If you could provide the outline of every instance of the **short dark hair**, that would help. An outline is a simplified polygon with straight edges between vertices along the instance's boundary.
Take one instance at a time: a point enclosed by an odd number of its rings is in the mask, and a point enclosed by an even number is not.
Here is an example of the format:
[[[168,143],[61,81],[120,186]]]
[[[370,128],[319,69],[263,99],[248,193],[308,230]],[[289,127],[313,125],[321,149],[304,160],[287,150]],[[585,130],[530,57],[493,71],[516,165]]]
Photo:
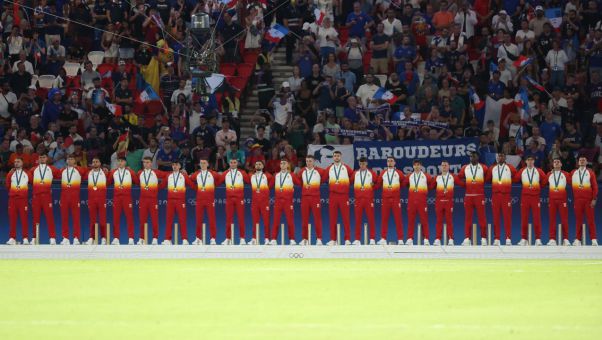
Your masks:
[[[367,158],[365,157],[360,157],[359,160],[360,163],[367,162]]]
[[[413,162],[413,164],[422,164],[421,160],[417,159],[416,158]]]
[[[145,160],[148,160],[152,162],[152,157],[147,156],[143,158],[143,162]]]
[[[314,159],[315,159],[313,155],[309,154],[307,155],[306,156],[306,160],[307,158]]]
[[[342,153],[340,151],[336,150],[333,152],[333,156],[334,154],[338,154],[342,155]]]

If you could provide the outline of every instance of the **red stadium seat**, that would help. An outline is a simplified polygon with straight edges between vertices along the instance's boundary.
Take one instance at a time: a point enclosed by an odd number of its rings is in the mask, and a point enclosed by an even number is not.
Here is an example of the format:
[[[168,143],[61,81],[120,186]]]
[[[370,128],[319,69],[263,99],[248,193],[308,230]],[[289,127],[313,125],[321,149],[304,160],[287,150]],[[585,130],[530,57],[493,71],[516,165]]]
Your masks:
[[[214,94],[215,96],[218,107],[222,108],[221,107],[222,103],[223,93],[217,92]]]
[[[369,72],[371,59],[372,57],[372,51],[365,51],[364,55],[363,56],[363,60],[364,72],[367,73]]]
[[[234,76],[236,71],[236,64],[230,63],[224,63],[220,64],[220,73],[226,76]]]
[[[227,80],[230,85],[239,90],[241,91],[239,92],[244,92],[245,89],[248,81],[248,78],[244,77],[228,77]]]
[[[246,50],[248,51],[244,51],[242,56],[244,63],[247,63],[255,65],[257,61],[258,55],[259,53],[255,51]]]
[[[255,64],[243,63],[241,64],[237,65],[237,75],[240,77],[244,77],[248,78],[252,76],[254,74]]]
[[[341,45],[345,45],[347,43],[349,36],[349,30],[347,27],[343,26],[342,26],[338,28],[340,43],[341,41]]]

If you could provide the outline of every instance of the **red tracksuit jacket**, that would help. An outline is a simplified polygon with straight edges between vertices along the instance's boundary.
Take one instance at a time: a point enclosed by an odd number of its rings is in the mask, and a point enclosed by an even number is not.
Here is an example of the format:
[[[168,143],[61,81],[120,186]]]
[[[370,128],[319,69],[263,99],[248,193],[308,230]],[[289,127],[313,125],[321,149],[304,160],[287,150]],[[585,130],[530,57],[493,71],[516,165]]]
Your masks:
[[[226,199],[244,199],[244,183],[249,183],[249,176],[245,171],[237,169],[228,169],[221,174],[221,181],[225,183],[226,189]]]
[[[331,164],[326,170],[328,180],[329,190],[330,194],[349,195],[349,185],[353,179],[352,175],[353,171],[348,165],[341,163],[339,165]]]
[[[417,174],[413,172],[406,176],[402,185],[409,187],[408,202],[426,202],[429,186],[432,186],[431,182],[433,180],[431,176],[422,171]]]
[[[273,185],[275,192],[275,200],[283,200],[292,202],[293,198],[294,190],[294,185],[301,186],[301,181],[297,175],[291,172],[279,172],[274,175],[273,180]]]
[[[431,182],[430,189],[436,189],[436,201],[440,202],[445,201],[453,201],[454,197],[454,189],[455,185],[462,186],[465,184],[460,180],[456,174],[452,174],[448,172],[447,176],[441,175],[437,175]]]
[[[487,166],[480,163],[475,166],[468,164],[462,167],[458,174],[458,178],[465,181],[465,189],[466,187],[465,195],[468,196],[484,195],[484,189],[485,177],[488,170]]]
[[[395,169],[390,170],[387,168],[382,171],[380,175],[379,182],[381,185],[383,190],[382,193],[382,199],[401,199],[400,192],[401,186],[404,184],[405,176],[401,170]]]
[[[300,175],[302,182],[302,193],[301,197],[321,197],[320,187],[321,183],[326,182],[328,176],[325,170],[317,167],[310,169],[306,167],[301,170]]]
[[[516,175],[515,180],[522,183],[522,189],[521,196],[535,197],[540,198],[541,188],[547,185],[547,177],[541,169],[534,167],[531,170],[524,166]]]
[[[134,172],[130,168],[120,169],[119,168],[113,170],[109,173],[108,182],[114,184],[114,197],[131,197],[131,189],[134,184],[139,184],[138,178]]]
[[[552,170],[546,175],[546,179],[548,183],[549,187],[549,200],[558,200],[566,202],[567,198],[567,190],[571,183],[571,176],[567,172],[563,171],[556,171]]]
[[[108,173],[104,169],[100,169],[96,170],[91,168],[87,170],[88,190],[88,200],[97,201],[101,201],[105,204],[108,182]]]
[[[199,170],[190,176],[190,180],[194,183],[197,193],[196,195],[197,201],[213,202],[215,198],[215,188],[221,184],[222,178],[217,172],[210,170],[202,171],[204,170]]]
[[[255,172],[249,178],[252,190],[252,202],[262,202],[269,201],[270,195],[270,190],[273,186],[273,177],[271,174],[264,172],[259,173]]]
[[[511,194],[512,184],[515,180],[516,173],[516,169],[512,165],[504,163],[503,165],[495,164],[487,169],[486,176],[486,182],[492,184],[492,194]]]
[[[61,170],[61,197],[75,198],[79,199],[80,196],[81,182],[87,171],[86,169],[79,167],[67,167]]]
[[[38,197],[42,195],[51,195],[51,188],[52,180],[56,177],[60,177],[60,170],[52,166],[48,165],[39,165],[29,170],[28,176],[29,174],[29,179],[33,186],[33,198]]]
[[[592,200],[597,198],[598,192],[598,186],[595,173],[590,169],[585,168],[587,170],[576,169],[572,171],[570,176],[571,178],[572,186],[575,200],[580,199]]]
[[[7,175],[5,184],[9,192],[9,198],[15,198],[28,199],[28,190],[29,176],[26,171],[22,170],[18,170],[12,169]]]
[[[373,201],[374,197],[374,190],[379,187],[379,178],[371,169],[363,170],[359,169],[353,173],[354,192],[354,196],[356,200],[361,199],[365,199]]]
[[[189,176],[181,172],[175,173],[172,171],[165,174],[164,180],[162,183],[162,187],[167,187],[167,199],[175,201],[185,201],[186,193],[186,187],[195,187],[195,184],[190,180]]]
[[[166,173],[158,170],[150,169],[143,169],[138,171],[137,175],[140,186],[140,199],[158,200],[158,193],[161,183],[165,181]]]

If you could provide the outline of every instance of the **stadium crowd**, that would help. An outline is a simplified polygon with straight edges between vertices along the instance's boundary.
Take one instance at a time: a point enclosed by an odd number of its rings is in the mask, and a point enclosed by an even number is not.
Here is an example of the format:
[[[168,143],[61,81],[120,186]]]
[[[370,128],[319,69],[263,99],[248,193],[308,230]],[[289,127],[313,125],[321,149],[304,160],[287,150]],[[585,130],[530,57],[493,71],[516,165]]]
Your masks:
[[[601,9],[597,1],[481,0],[406,1],[394,0],[221,0],[196,1],[188,0],[71,0],[5,0],[1,3],[0,80],[0,171],[9,171],[15,158],[22,158],[26,169],[36,165],[39,155],[47,154],[55,168],[65,168],[67,155],[74,155],[78,166],[89,166],[95,156],[110,169],[116,169],[119,156],[125,156],[133,171],[141,170],[143,156],[153,157],[153,167],[168,171],[174,158],[191,174],[202,159],[209,159],[211,169],[225,171],[231,158],[250,171],[257,159],[266,160],[266,171],[278,172],[281,157],[287,158],[294,168],[301,168],[307,144],[348,144],[358,140],[408,140],[480,137],[480,154],[504,151],[507,155],[534,156],[536,166],[550,170],[553,158],[560,157],[567,172],[575,168],[577,156],[585,156],[597,174],[602,153],[602,34]],[[194,13],[208,12],[216,27],[221,68],[229,84],[205,99],[192,92],[186,42]],[[241,98],[247,98],[256,86],[260,109],[253,118],[255,137],[240,141]],[[295,68],[287,82],[275,84],[270,55],[276,49],[286,49],[286,62]],[[501,120],[483,122],[483,103],[501,100],[512,104]],[[278,43],[266,38],[275,22],[287,28],[288,34]],[[142,99],[150,90],[159,96]],[[402,122],[417,120],[418,126]]]

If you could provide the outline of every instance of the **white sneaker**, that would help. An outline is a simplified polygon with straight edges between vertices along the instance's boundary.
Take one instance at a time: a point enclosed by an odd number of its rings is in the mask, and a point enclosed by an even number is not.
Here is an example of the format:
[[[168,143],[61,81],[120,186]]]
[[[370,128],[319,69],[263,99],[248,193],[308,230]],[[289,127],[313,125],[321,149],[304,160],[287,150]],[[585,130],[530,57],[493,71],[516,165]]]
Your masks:
[[[128,245],[134,245],[135,243],[134,244],[134,239],[133,238],[129,238],[128,241]]]
[[[499,239],[495,239],[493,245],[496,246],[500,246],[501,244]]]
[[[402,240],[398,240],[398,245],[404,245],[404,241],[401,239]],[[385,243],[386,245],[386,240]]]
[[[86,245],[92,245],[94,244],[94,240],[93,238],[89,238],[86,243]]]
[[[302,239],[300,243],[301,246],[307,246],[309,242],[305,239]]]
[[[73,243],[73,245],[79,245],[81,244],[78,238],[74,238]]]
[[[107,242],[106,238],[102,238],[101,241],[101,245],[106,245],[107,243]]]
[[[22,245],[30,245],[29,240],[26,238],[25,237],[22,241]]]
[[[540,239],[536,239],[535,242],[535,246],[542,246],[542,243]]]
[[[36,238],[32,238],[30,243],[32,244],[30,245],[35,245],[36,243]]]
[[[441,246],[441,243],[439,239],[435,239],[434,243],[432,244],[435,246]]]
[[[257,243],[256,239],[254,238],[252,238],[250,242],[247,244],[252,245],[256,245]]]
[[[349,240],[345,240],[345,241],[344,245],[347,246],[351,245],[351,242]]]
[[[505,245],[507,246],[511,246],[512,244],[512,242],[510,238],[507,238],[505,241]]]
[[[223,245],[229,245],[231,244],[231,240],[228,238],[227,238],[220,244]]]
[[[410,238],[406,241],[405,245],[409,246],[413,246],[414,244],[413,240],[414,239]]]
[[[527,242],[528,243],[526,239],[521,239],[518,243],[517,245],[520,246],[527,246]]]
[[[186,239],[182,239],[182,245],[190,245],[189,241]]]
[[[378,241],[378,245],[387,245],[387,241],[383,238],[382,238]]]
[[[580,243],[582,242],[577,239],[575,239],[573,243],[573,246],[579,246],[583,245]]]
[[[239,245],[246,245],[246,240],[244,238],[240,238]]]
[[[471,240],[469,238],[465,238],[463,242],[462,241],[462,246],[470,246],[471,244]]]
[[[376,243],[374,239],[370,239],[369,244],[370,245],[376,245]]]
[[[481,238],[481,245],[483,246],[487,246],[488,244],[488,242],[486,238]]]
[[[289,244],[292,245],[297,245],[296,241],[294,239],[290,239],[292,240],[289,240]]]
[[[430,243],[428,239],[424,239],[424,246],[430,246]]]
[[[202,243],[202,242],[198,237],[191,243],[194,245],[201,245]]]
[[[139,238],[139,241],[138,239],[137,245],[145,245],[145,240],[143,238]]]
[[[211,238],[210,241],[210,245],[216,245],[216,240],[213,238]]]
[[[454,240],[453,239],[449,239],[448,242],[448,246],[454,246]]]
[[[598,246],[598,244],[597,239],[593,239],[591,240],[592,244],[590,245],[594,246]]]
[[[69,239],[65,238],[64,237],[60,244],[63,245],[70,245],[70,243]]]
[[[112,242],[111,241],[111,245],[120,245],[120,242],[118,238],[114,238]]]
[[[150,244],[154,245],[158,245],[158,239],[157,238],[153,238],[152,241],[152,243]]]
[[[270,241],[270,245],[276,246],[277,244],[278,246],[277,241],[275,238],[274,240],[272,240]]]
[[[316,241],[316,246],[323,246],[322,240],[318,238]]]
[[[335,241],[331,240],[325,245],[330,246],[334,246],[336,244]]]
[[[16,240],[14,238],[10,238],[6,243],[8,245],[16,245]]]
[[[568,239],[564,239],[563,242],[563,246],[569,246],[571,245],[569,240]]]
[[[548,243],[547,242],[547,246],[557,246],[556,240],[554,239],[550,239]]]
[[[50,238],[49,243],[51,245],[56,245],[56,239],[54,238]]]
[[[352,244],[352,245],[357,246],[361,245],[361,242],[359,240],[355,240]]]
[[[169,246],[171,246],[172,245],[172,241],[170,240],[164,240],[162,243],[162,245]]]
[[[265,238],[264,241],[264,245],[269,245],[270,241],[269,238]]]

